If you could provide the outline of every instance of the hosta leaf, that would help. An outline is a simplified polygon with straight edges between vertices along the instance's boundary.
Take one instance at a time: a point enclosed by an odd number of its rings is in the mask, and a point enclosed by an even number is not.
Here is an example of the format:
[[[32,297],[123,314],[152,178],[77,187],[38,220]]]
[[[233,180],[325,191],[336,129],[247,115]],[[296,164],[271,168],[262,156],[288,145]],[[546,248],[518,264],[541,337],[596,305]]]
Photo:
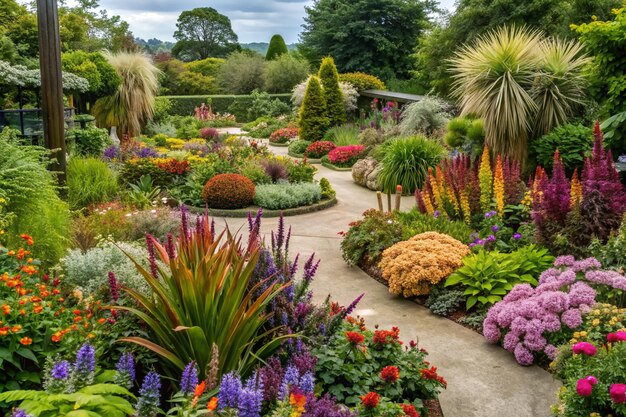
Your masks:
[[[96,395],[101,395],[112,394],[132,396],[134,395],[125,388],[114,384],[96,384],[85,387],[78,391],[78,393]]]

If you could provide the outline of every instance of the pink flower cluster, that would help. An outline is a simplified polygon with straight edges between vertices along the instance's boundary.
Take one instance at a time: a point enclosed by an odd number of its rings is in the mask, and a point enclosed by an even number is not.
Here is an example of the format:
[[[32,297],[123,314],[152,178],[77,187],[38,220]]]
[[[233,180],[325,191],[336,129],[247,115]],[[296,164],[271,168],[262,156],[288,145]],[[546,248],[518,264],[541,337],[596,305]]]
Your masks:
[[[358,159],[364,155],[365,149],[365,145],[350,145],[348,146],[343,146],[337,147],[328,153],[329,160],[332,164],[343,165],[350,165],[354,163]]]
[[[590,397],[593,393],[593,387],[598,384],[598,380],[595,376],[589,375],[584,378],[578,379],[576,386],[576,391],[579,396],[584,397]],[[609,389],[609,394],[613,402],[617,404],[626,403],[626,384],[617,383],[611,385]]]
[[[534,288],[528,284],[515,285],[511,292],[489,310],[483,325],[483,333],[486,339],[493,343],[502,342],[504,348],[514,354],[520,365],[531,365],[534,360],[534,353],[544,352],[552,360],[556,355],[556,347],[546,340],[547,334],[561,331],[563,325],[573,330],[582,324],[582,313],[588,311],[595,302],[596,291],[586,283],[578,280],[577,272],[585,272],[585,268],[592,268],[600,266],[588,261],[573,262],[567,265],[562,263],[563,259],[559,258],[555,262],[555,266],[567,266],[563,268],[550,268],[541,274],[538,287]]]
[[[595,356],[597,353],[597,348],[592,344],[588,342],[578,342],[572,346],[572,350],[574,354],[583,354],[587,356]]]

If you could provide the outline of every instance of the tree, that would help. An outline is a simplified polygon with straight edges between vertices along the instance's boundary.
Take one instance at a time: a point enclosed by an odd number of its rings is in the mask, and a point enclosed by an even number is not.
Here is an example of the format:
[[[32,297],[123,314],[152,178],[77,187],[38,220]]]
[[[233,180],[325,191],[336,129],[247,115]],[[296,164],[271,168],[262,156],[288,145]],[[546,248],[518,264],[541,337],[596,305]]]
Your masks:
[[[308,77],[310,69],[308,63],[304,60],[298,59],[288,54],[283,54],[274,60],[267,63],[265,75],[265,90],[270,93],[284,93],[291,92],[293,88]]]
[[[300,49],[310,62],[317,63],[323,57],[329,55],[334,57],[337,66],[341,72],[361,71],[379,76],[384,79],[407,77],[412,67],[412,59],[409,52],[415,49],[418,38],[429,24],[428,16],[434,8],[429,0],[319,0],[309,7],[305,7],[306,12],[304,29],[300,37],[301,44]]]
[[[89,83],[89,89],[87,93],[82,95],[76,104],[79,109],[84,113],[87,109],[87,104],[93,103],[99,98],[113,94],[117,89],[121,81],[121,79],[114,67],[110,65],[104,56],[98,52],[89,53],[82,51],[63,52],[62,59],[63,69],[86,79]]]
[[[251,55],[245,52],[237,52],[230,55],[220,69],[218,73],[218,83],[225,93],[230,94],[249,94],[254,90],[261,90],[265,83],[265,69],[266,63],[264,57],[258,54]]]
[[[266,60],[273,60],[277,58],[281,55],[288,53],[288,49],[284,40],[282,36],[278,34],[272,36],[270,41],[266,55]]]
[[[316,77],[311,77],[305,95],[302,107],[300,111],[299,117],[300,139],[312,142],[322,140],[329,126],[329,121],[325,114],[326,105],[319,79]]]
[[[326,106],[325,114],[329,121],[330,126],[336,126],[346,122],[346,114],[342,92],[339,85],[337,68],[332,57],[325,57],[322,61],[319,71],[319,77],[323,86],[323,90]]]
[[[225,57],[230,53],[238,49],[238,37],[232,29],[230,19],[226,16],[219,13],[213,8],[203,7],[180,13],[177,23],[177,29],[173,35],[177,42],[172,50],[172,54],[181,59],[189,61],[211,57]]]

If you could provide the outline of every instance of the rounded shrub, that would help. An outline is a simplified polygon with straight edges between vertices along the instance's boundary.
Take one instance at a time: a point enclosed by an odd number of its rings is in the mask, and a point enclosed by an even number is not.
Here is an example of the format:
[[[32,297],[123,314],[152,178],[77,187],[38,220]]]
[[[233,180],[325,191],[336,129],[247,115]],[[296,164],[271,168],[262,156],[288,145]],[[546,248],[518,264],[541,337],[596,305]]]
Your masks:
[[[288,49],[285,42],[283,38],[280,34],[276,34],[272,36],[270,41],[266,55],[265,59],[269,61],[275,59],[283,55],[288,53]]]
[[[589,156],[591,152],[593,143],[593,130],[580,124],[566,124],[556,128],[549,133],[533,141],[530,146],[530,153],[535,159],[537,163],[547,169],[551,169],[554,161],[554,155],[557,149],[568,174],[571,174],[575,168],[582,169],[585,157]]]
[[[335,143],[328,141],[319,141],[311,143],[306,149],[304,155],[310,158],[318,159],[326,155],[336,147]]]
[[[202,193],[202,197],[210,208],[225,209],[235,209],[247,207],[252,203],[255,193],[255,185],[251,180],[242,175],[236,174],[220,174],[210,179],[205,185]]]
[[[304,155],[305,152],[311,143],[311,142],[306,141],[302,140],[295,140],[290,143],[288,149],[290,154],[297,155]]]
[[[405,193],[414,193],[417,188],[421,188],[423,183],[426,178],[429,167],[435,167],[440,161],[445,152],[444,148],[436,141],[428,139],[423,136],[410,136],[412,137],[400,138],[386,143],[383,147],[382,168],[379,177],[379,183],[385,192],[393,192],[397,185],[401,185]]]
[[[351,73],[339,74],[339,81],[344,82],[351,84],[359,91],[374,89],[381,90],[385,90],[386,88],[385,84],[378,77],[368,74],[360,72],[353,72]]]

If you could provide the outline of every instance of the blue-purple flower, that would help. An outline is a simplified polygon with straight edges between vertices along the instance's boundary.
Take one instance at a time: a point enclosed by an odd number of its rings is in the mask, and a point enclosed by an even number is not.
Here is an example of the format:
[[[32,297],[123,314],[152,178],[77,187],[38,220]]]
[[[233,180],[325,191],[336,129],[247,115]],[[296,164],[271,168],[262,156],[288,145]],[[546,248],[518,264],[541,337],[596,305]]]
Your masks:
[[[32,415],[31,414],[27,414],[24,410],[17,408],[15,408],[10,416],[11,417],[32,417]]]
[[[495,233],[499,231],[500,229],[498,225],[493,225],[491,228],[492,232]]]
[[[74,382],[77,388],[92,384],[95,376],[95,348],[86,342],[76,353],[76,360],[74,366],[75,381]]]
[[[514,240],[518,240],[521,239],[522,235],[520,233],[516,232],[517,233],[514,233],[512,237],[513,237]]]
[[[496,211],[492,211],[494,210],[487,212],[484,216],[485,218],[489,218],[493,217],[497,214]]]
[[[314,377],[313,373],[309,371],[304,374],[300,379],[299,383],[299,387],[302,391],[306,393],[310,393],[314,392],[315,383],[314,381]]]
[[[152,371],[145,376],[142,386],[139,391],[139,398],[137,402],[135,413],[135,417],[152,417],[157,414],[160,401],[160,394],[161,384],[160,377],[156,372]]]
[[[129,352],[124,352],[117,363],[116,368],[116,373],[114,377],[114,382],[119,385],[124,386],[129,389],[132,388],[136,376],[135,369],[135,363],[133,355]]]
[[[181,385],[180,389],[182,393],[186,395],[190,395],[194,393],[195,388],[198,383],[198,369],[195,361],[191,361],[185,368],[182,375],[181,381]]]
[[[238,406],[239,396],[242,390],[242,383],[240,377],[235,372],[231,372],[223,376],[219,389],[218,400],[218,407],[220,410],[226,408],[234,408]]]
[[[64,360],[56,363],[53,366],[50,373],[51,377],[58,380],[65,380],[69,377],[71,369],[69,362]]]
[[[439,210],[435,210],[433,215],[434,215],[435,218],[439,218],[440,216],[440,212]]]

